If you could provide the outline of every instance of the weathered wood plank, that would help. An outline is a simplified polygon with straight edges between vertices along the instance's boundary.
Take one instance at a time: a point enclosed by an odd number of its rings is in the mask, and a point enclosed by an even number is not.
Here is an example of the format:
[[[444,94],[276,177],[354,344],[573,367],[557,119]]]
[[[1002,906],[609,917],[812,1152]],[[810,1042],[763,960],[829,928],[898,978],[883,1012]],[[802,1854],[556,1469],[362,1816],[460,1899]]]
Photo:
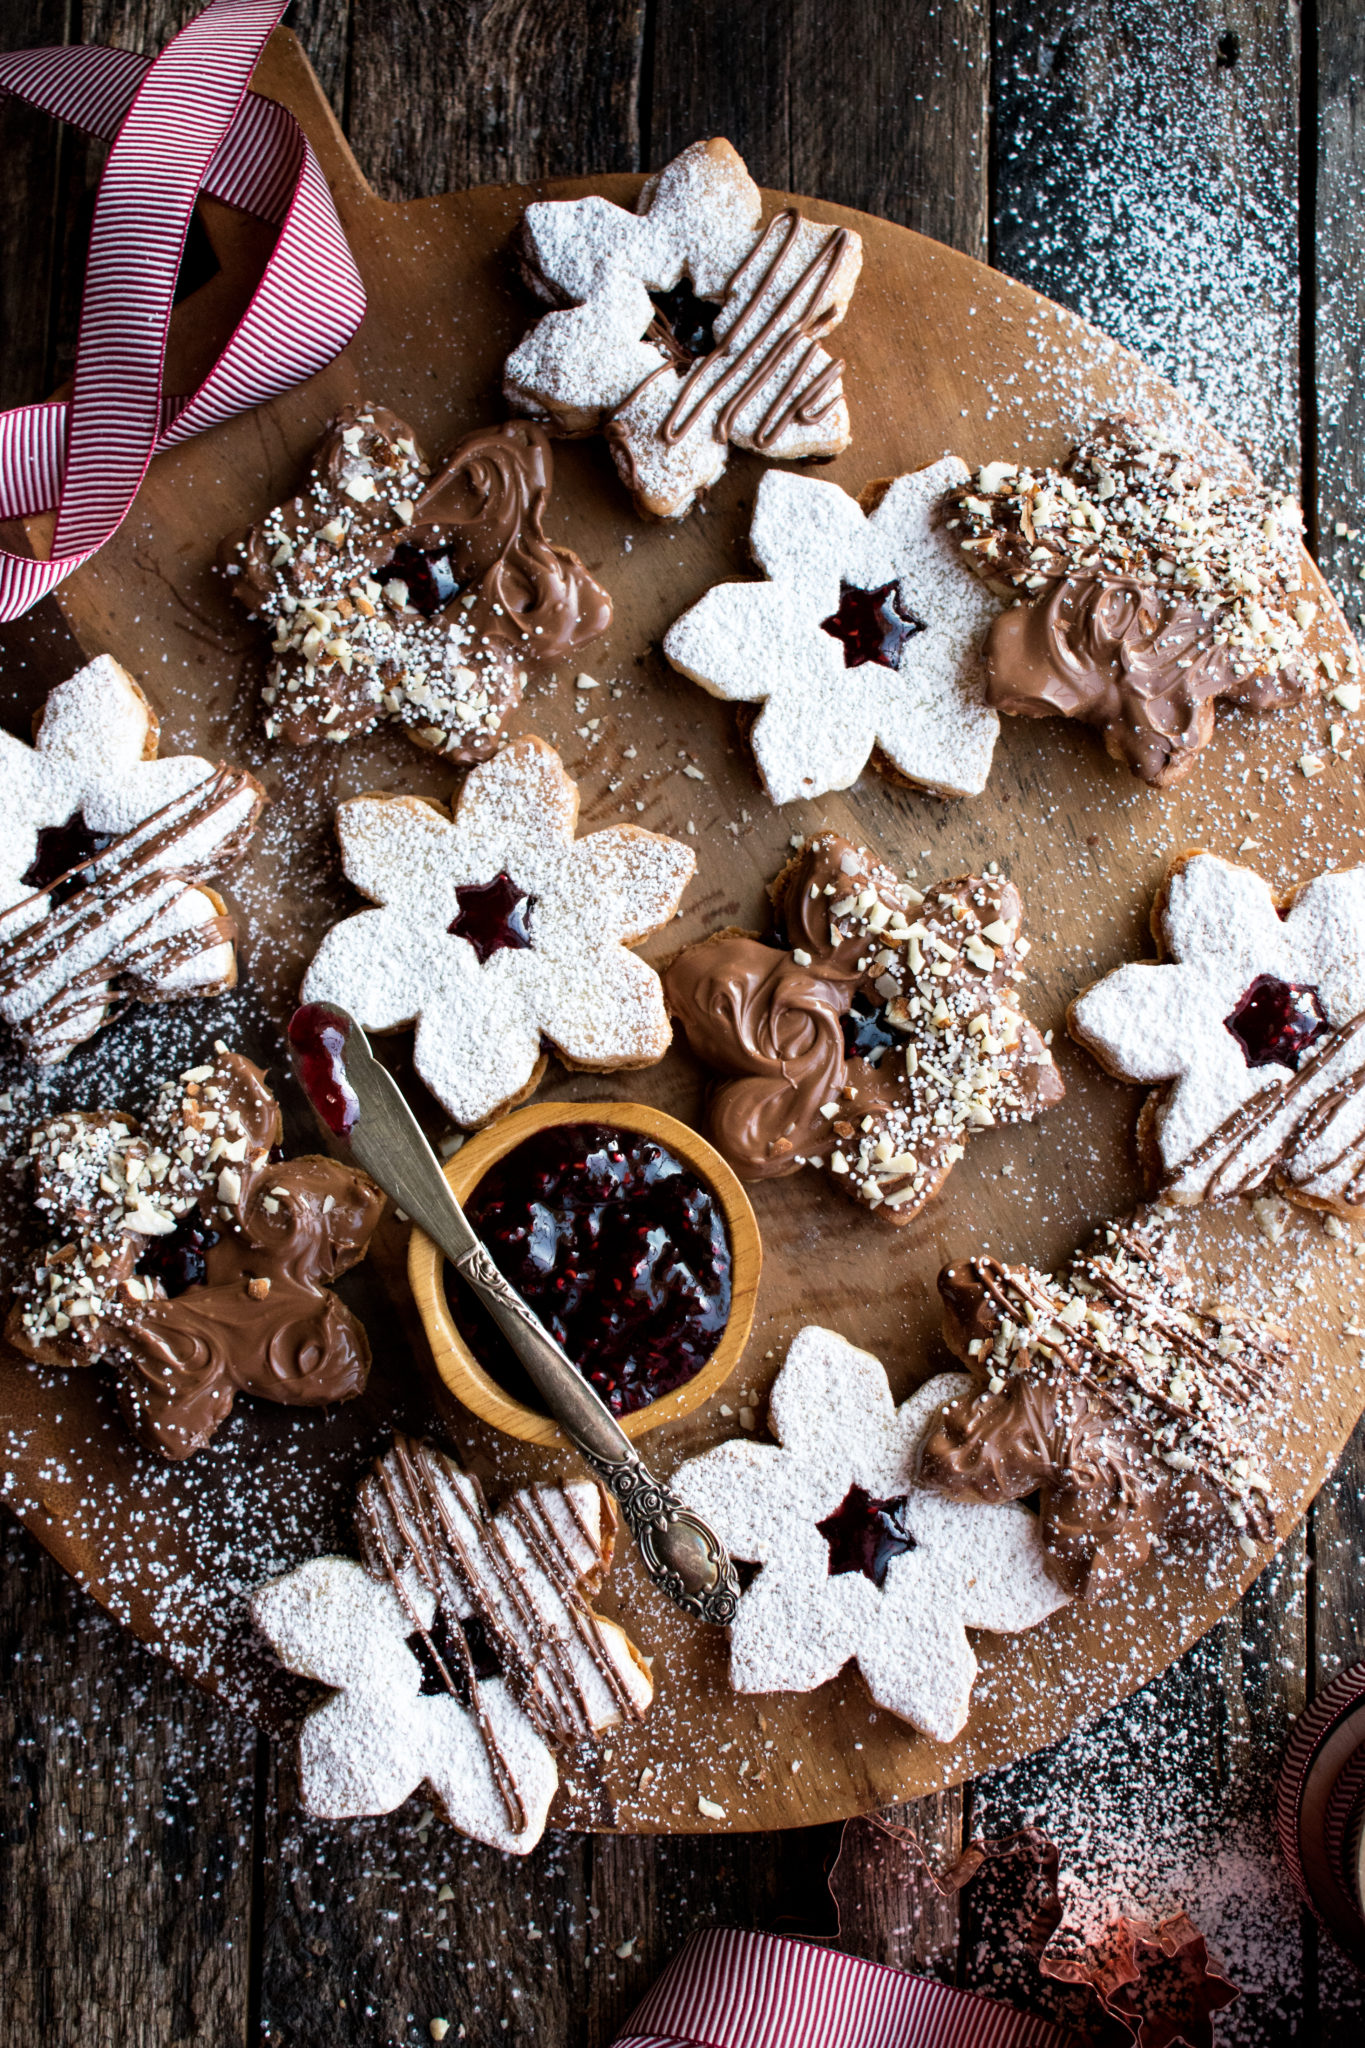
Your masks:
[[[992,259],[1004,270],[1078,310],[1142,354],[1207,407],[1216,421],[1272,479],[1294,486],[1299,468],[1297,217],[1298,9],[1254,0],[1191,0],[1179,7],[1151,0],[1001,0],[995,7],[994,184]]]
[[[723,133],[736,145],[758,181],[866,209],[984,258],[986,245],[986,166],[989,7],[984,0],[930,0],[911,9],[895,0],[856,0],[833,9],[822,0],[771,0],[741,8],[715,0],[660,0],[655,12],[644,146],[649,165],[656,168],[698,135]]]
[[[0,1835],[0,2039],[10,2048],[191,2048],[246,2038],[254,1733],[200,1698],[128,1637],[7,1516],[0,1528],[0,1753],[5,1757],[6,1823]]]
[[[378,191],[394,199],[478,184],[584,172],[631,170],[639,167],[638,78],[644,30],[644,0],[514,0],[458,0],[433,11],[421,0],[394,0],[392,5],[354,10],[351,75],[365,84],[350,95],[347,132],[363,169]]]
[[[1354,623],[1358,624],[1365,595],[1360,578],[1365,566],[1365,256],[1361,232],[1365,195],[1365,14],[1354,0],[1321,0],[1317,10],[1317,137],[1314,221],[1316,255],[1315,312],[1319,561],[1333,582]]]
[[[0,104],[0,148],[7,171],[0,190],[0,344],[0,409],[27,402],[45,394],[56,235],[56,197],[60,173],[61,141],[59,131],[51,121],[6,97]],[[7,10],[0,28],[0,47],[11,49],[64,40],[67,9],[63,0],[32,0],[24,6]]]

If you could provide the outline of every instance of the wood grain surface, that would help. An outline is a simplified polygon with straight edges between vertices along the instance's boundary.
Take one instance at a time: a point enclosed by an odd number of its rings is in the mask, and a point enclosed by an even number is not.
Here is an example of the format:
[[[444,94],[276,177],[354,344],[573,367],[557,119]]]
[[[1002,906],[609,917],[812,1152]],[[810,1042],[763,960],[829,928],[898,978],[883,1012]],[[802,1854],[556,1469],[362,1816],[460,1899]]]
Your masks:
[[[977,251],[984,221],[998,262],[1133,339],[1204,398],[1221,423],[1287,476],[1303,467],[1328,561],[1348,593],[1361,555],[1347,536],[1358,500],[1360,240],[1359,24],[1346,0],[1318,6],[1306,29],[1301,100],[1294,94],[1295,15],[1245,4],[1168,10],[1145,4],[1018,6],[844,6],[832,39],[828,12],[786,5],[613,8],[320,5],[295,15],[371,181],[398,197],[483,179],[655,165],[695,132],[727,131],[763,181],[881,210]],[[419,1812],[349,1830],[316,1829],[290,1810],[286,1763],[165,1676],[16,1534],[4,1583],[5,1737],[13,1782],[2,1870],[5,1889],[2,2032],[5,2041],[423,2041],[438,2012],[472,2039],[601,2044],[691,1924],[712,1918],[828,1933],[820,1872],[834,1841],[822,1828],[776,1838],[560,1839],[514,1866],[424,1830]],[[1228,1623],[1152,1690],[1189,1723],[1189,1772],[1254,1803],[1288,1714],[1359,1646],[1351,1592],[1361,1548],[1359,1462],[1348,1461],[1309,1522]],[[6,108],[10,178],[3,203],[6,402],[34,397],[69,361],[80,235],[95,153]],[[862,1947],[886,1960],[973,1977],[978,1952],[955,1914],[869,1861]],[[1359,2007],[1310,1936],[1285,1981],[1245,2007],[1251,2040],[1357,2038]],[[100,38],[151,48],[176,26],[181,9],[116,5],[8,9],[5,41]],[[1044,1808],[1065,1784],[1066,1754],[919,1805],[914,1824],[946,1857],[975,1809]],[[69,659],[50,613],[6,634],[6,680],[19,716]],[[1140,184],[1165,165],[1163,235],[1144,235],[1109,173],[1117,155]],[[1203,287],[1249,245],[1257,258],[1254,304],[1270,324],[1246,347],[1246,308]],[[1204,317],[1149,332],[1153,301],[1174,264]],[[138,1883],[144,1857],[171,1864],[178,1899]],[[1322,380],[1297,399],[1293,369],[1301,336]],[[1210,227],[1209,191],[1226,172],[1238,189]],[[199,1864],[167,1817],[192,1808]]]

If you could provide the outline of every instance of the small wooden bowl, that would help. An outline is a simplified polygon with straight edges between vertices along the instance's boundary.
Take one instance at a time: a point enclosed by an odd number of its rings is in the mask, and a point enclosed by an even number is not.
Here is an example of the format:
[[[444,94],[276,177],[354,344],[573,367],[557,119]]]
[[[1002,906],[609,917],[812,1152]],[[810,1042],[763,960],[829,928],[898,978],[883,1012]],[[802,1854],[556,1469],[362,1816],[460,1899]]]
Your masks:
[[[445,1176],[462,1205],[496,1162],[540,1130],[563,1124],[603,1124],[652,1137],[684,1160],[709,1186],[724,1211],[732,1258],[732,1301],[729,1319],[713,1354],[694,1379],[619,1421],[631,1439],[695,1410],[721,1387],[739,1362],[750,1334],[762,1261],[762,1248],[756,1221],[743,1186],[720,1155],[691,1128],[653,1107],[621,1102],[533,1104],[509,1114],[471,1138],[445,1167]],[[409,1281],[444,1385],[476,1416],[512,1437],[560,1448],[567,1443],[551,1417],[514,1399],[477,1360],[455,1324],[446,1295],[444,1255],[426,1234],[414,1226],[408,1254]]]

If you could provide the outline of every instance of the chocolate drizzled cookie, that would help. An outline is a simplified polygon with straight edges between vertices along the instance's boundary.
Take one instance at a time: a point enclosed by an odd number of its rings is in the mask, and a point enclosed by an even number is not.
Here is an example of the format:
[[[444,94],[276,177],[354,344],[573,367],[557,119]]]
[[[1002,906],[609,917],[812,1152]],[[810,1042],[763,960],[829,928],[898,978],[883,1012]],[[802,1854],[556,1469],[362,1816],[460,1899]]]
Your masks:
[[[1020,1009],[1015,989],[1027,951],[1019,893],[997,874],[957,878],[919,895],[866,851],[833,833],[811,841],[770,887],[777,928],[775,944],[737,931],[723,931],[685,951],[664,974],[665,999],[697,1056],[723,1077],[708,1107],[708,1134],[742,1179],[785,1177],[807,1165],[824,1167],[850,1195],[897,1224],[907,1223],[941,1186],[975,1130],[1030,1118],[1061,1099],[1064,1089],[1049,1048]]]
[[[322,1156],[280,1160],[281,1117],[259,1068],[219,1043],[212,1059],[163,1085],[144,1124],[119,1111],[67,1112],[36,1126],[29,1141],[34,1205],[55,1230],[20,1279],[4,1333],[11,1346],[39,1363],[72,1368],[108,1359],[117,1370],[120,1405],[144,1445],[176,1460],[202,1448],[230,1412],[237,1392],[247,1392],[288,1405],[312,1406],[350,1398],[364,1387],[371,1355],[363,1326],[328,1290],[332,1281],[363,1258],[383,1207],[383,1194],[363,1172]]]
[[[947,1404],[924,1442],[922,1481],[952,1496],[996,1503],[1040,1492],[1043,1537],[1062,1583],[1084,1597],[1141,1565],[1159,1538],[1207,1534],[1224,1518],[1246,1546],[1273,1538],[1272,1499],[1254,1441],[1272,1386],[1288,1362],[1282,1337],[1235,1305],[1198,1303],[1184,1266],[1153,1224],[1110,1224],[1056,1276],[981,1255],[940,1272],[945,1342],[979,1381],[976,1390]]]
[[[1020,600],[994,622],[987,643],[988,701],[999,711],[1026,717],[1067,716],[1100,729],[1108,752],[1148,783],[1166,787],[1182,779],[1213,733],[1217,699],[1269,712],[1302,698],[1308,686],[1302,650],[1318,607],[1302,593],[1300,508],[1253,483],[1213,479],[1189,454],[1156,445],[1133,421],[1104,421],[1059,469],[1033,469],[1002,460],[988,464],[951,496],[949,521],[968,560],[994,591]]]
[[[419,744],[466,764],[491,755],[506,717],[520,701],[530,668],[548,669],[588,645],[611,621],[611,600],[570,550],[550,544],[541,525],[554,474],[550,445],[538,426],[517,422],[468,434],[432,474],[409,425],[383,406],[345,408],[327,428],[303,493],[269,513],[224,554],[238,600],[274,628],[264,695],[267,734],[298,744],[344,740],[387,720],[402,725]]]

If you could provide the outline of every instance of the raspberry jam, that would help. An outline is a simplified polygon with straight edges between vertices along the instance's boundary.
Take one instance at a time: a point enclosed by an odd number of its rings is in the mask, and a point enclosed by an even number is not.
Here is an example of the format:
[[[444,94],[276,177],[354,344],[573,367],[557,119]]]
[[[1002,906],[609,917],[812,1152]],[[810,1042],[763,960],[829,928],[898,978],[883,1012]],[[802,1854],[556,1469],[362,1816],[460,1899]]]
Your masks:
[[[685,279],[673,290],[650,292],[650,298],[656,310],[656,318],[651,324],[648,338],[661,340],[671,353],[684,361],[695,361],[711,354],[715,346],[714,326],[721,305],[700,298]]]
[[[1296,1070],[1305,1051],[1328,1030],[1327,1021],[1314,987],[1288,984],[1270,975],[1257,976],[1224,1021],[1225,1027],[1239,1040],[1248,1068],[1276,1064]]]
[[[192,1286],[204,1284],[207,1276],[206,1252],[220,1241],[220,1232],[210,1225],[199,1210],[195,1208],[182,1218],[170,1233],[150,1239],[135,1266],[136,1274],[159,1279],[168,1297],[175,1298]]]
[[[900,609],[895,581],[870,591],[841,581],[841,596],[837,612],[820,622],[823,630],[843,643],[845,668],[874,663],[895,670],[909,640],[926,629],[924,620]]]
[[[21,878],[24,885],[35,891],[47,891],[54,908],[84,887],[84,875],[69,872],[78,868],[111,845],[116,835],[96,833],[89,828],[82,813],[77,812],[63,824],[38,829],[35,857]],[[66,874],[70,878],[59,889],[51,886]]]
[[[401,543],[388,563],[374,572],[375,579],[384,587],[396,579],[407,587],[409,604],[425,617],[430,618],[446,606],[461,588],[451,568],[447,550],[426,552],[412,543]]]
[[[299,1007],[289,1021],[288,1036],[296,1054],[296,1067],[302,1084],[318,1116],[334,1135],[345,1138],[353,1130],[359,1113],[359,1101],[346,1076],[343,1056],[350,1025],[345,1017],[324,1006],[312,1004]]]
[[[464,1205],[470,1222],[504,1275],[530,1304],[614,1414],[630,1414],[690,1381],[711,1357],[728,1320],[731,1298],[731,1253],[721,1205],[703,1181],[658,1142],[642,1135],[597,1125],[561,1125],[537,1133],[493,1166]],[[501,1384],[534,1407],[538,1402],[514,1356],[467,1289],[452,1292],[451,1307],[467,1342]]]
[[[531,943],[529,920],[533,899],[504,871],[488,883],[456,887],[457,914],[448,927],[449,933],[468,939],[481,965],[499,949],[527,949]]]
[[[859,1571],[880,1589],[891,1561],[915,1547],[914,1539],[905,1523],[906,1495],[885,1499],[871,1498],[861,1486],[854,1484],[837,1510],[815,1526],[828,1544],[830,1577]]]

